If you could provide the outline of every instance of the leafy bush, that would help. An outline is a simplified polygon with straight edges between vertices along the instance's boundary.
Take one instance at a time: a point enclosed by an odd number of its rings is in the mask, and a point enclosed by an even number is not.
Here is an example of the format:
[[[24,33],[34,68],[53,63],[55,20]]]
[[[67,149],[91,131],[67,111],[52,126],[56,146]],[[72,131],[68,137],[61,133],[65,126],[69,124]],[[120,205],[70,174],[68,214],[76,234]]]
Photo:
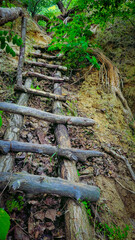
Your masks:
[[[23,44],[22,39],[16,34],[12,31],[8,30],[8,31],[1,30],[0,33],[0,47],[1,49],[5,49],[6,53],[10,53],[14,58],[16,55],[13,49],[12,50],[12,46],[11,48],[9,44],[11,41],[14,45],[21,46]]]
[[[12,196],[10,200],[7,200],[6,205],[7,208],[9,212],[13,212],[11,211],[16,210],[20,211],[23,207],[24,203],[23,198],[22,196],[18,196],[16,199],[13,197]]]
[[[10,216],[6,213],[8,212],[4,211],[1,207],[0,210],[0,240],[5,240],[10,227]]]
[[[54,32],[54,36],[50,45],[49,50],[54,51],[52,50],[57,50],[59,49],[61,53],[64,53],[66,57],[66,65],[69,67],[74,67],[78,66],[81,67],[85,67],[87,62],[91,62],[93,66],[99,69],[100,67],[95,57],[91,57],[87,52],[88,47],[95,47],[96,45],[90,41],[92,37],[92,32],[90,31],[90,27],[91,23],[89,22],[89,18],[86,18],[85,13],[81,12],[83,13],[73,15],[70,17],[73,17],[73,20],[65,25],[62,20],[54,18],[52,27],[47,31]],[[56,23],[57,20],[57,25]]]

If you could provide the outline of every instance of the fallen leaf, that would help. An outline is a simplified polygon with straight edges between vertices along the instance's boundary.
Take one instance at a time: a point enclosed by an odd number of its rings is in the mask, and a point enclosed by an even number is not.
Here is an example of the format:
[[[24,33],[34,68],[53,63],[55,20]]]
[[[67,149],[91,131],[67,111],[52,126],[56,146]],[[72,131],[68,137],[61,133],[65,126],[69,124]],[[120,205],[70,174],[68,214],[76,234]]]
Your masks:
[[[39,220],[43,221],[45,217],[45,213],[43,211],[39,211],[38,213],[37,211],[35,215],[34,213],[34,217]]]
[[[57,212],[56,211],[55,209],[48,209],[45,214],[45,218],[47,218],[51,220],[51,221],[55,221]]]

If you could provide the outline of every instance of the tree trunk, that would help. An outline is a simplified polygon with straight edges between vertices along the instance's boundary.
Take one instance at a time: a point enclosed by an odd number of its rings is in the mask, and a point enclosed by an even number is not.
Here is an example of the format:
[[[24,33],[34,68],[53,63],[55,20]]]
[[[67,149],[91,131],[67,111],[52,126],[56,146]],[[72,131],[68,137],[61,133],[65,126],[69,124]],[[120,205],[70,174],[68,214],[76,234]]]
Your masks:
[[[24,63],[25,51],[25,47],[26,31],[27,19],[24,17],[22,17],[21,30],[21,35],[23,43],[22,47],[21,45],[20,48],[20,52],[18,64],[17,75],[17,85],[21,86],[22,84],[22,71]]]
[[[28,174],[20,173],[16,174],[6,173],[8,172],[4,173],[0,173],[0,188],[4,187],[8,184],[14,191],[19,189],[21,191],[34,194],[40,194],[42,193],[53,194],[61,196],[73,198],[77,200],[82,200],[95,201],[99,200],[100,192],[99,188],[85,184],[72,182],[58,178],[43,176]]]
[[[19,140],[19,136],[20,128],[22,127],[23,123],[23,116],[21,115],[13,114],[10,119],[9,124],[7,127],[4,137],[4,140],[8,140],[10,141],[15,140]],[[12,169],[14,165],[14,155],[9,153],[5,156],[0,156],[0,172],[5,172],[12,171]],[[29,95],[25,93],[22,93],[20,97],[18,103],[18,105],[27,105],[28,99],[29,99]],[[25,86],[30,88],[32,81],[29,77],[26,81]]]
[[[72,200],[67,200],[67,207],[65,215],[65,220],[66,228],[65,226],[66,234],[66,239],[69,240],[91,240],[93,239],[90,225],[89,223],[87,214],[85,208],[82,204],[78,204]],[[69,181],[75,182],[79,182],[79,178],[77,174],[77,170],[75,164],[64,159],[61,171],[61,176],[63,179],[67,179]],[[71,145],[67,129],[65,125],[59,124],[58,124],[55,130],[55,134],[57,143],[61,148],[71,148]],[[62,114],[61,111],[62,107],[61,103],[57,101],[58,102],[54,102],[53,111],[57,114]],[[54,86],[54,93],[59,95],[62,94],[62,90],[59,84],[57,82]],[[58,76],[61,76],[60,72]]]
[[[3,152],[1,153],[6,154],[10,152],[27,152],[43,154],[47,154],[51,156],[54,154],[58,155],[56,156],[64,157],[72,161],[80,161],[85,162],[88,158],[93,157],[103,157],[104,155],[102,152],[90,150],[85,150],[70,148],[64,147],[66,148],[61,148],[49,145],[43,144],[36,144],[23,142],[15,141],[6,141],[0,140],[0,152]]]
[[[62,101],[66,102],[64,101],[69,100],[71,99],[67,96],[63,96],[54,94],[47,92],[45,92],[43,91],[30,88],[26,88],[25,86],[20,86],[22,87],[15,85],[14,90],[19,91],[26,93],[32,94],[38,96],[46,97],[48,98],[52,98],[56,100]]]
[[[7,111],[5,112],[15,113],[28,116],[34,117],[40,119],[42,119],[49,122],[55,123],[59,123],[72,125],[79,126],[91,126],[95,124],[95,121],[92,119],[80,117],[62,116],[50,113],[35,109],[30,107],[20,106],[16,104],[4,102],[0,102],[0,110]]]
[[[13,21],[18,18],[18,17],[23,15],[23,12],[21,8],[17,7],[18,8],[0,8],[0,26],[1,26],[10,21]]]
[[[61,0],[57,2],[57,5],[60,10],[62,13],[63,14],[65,14],[65,10],[66,11],[64,6]]]

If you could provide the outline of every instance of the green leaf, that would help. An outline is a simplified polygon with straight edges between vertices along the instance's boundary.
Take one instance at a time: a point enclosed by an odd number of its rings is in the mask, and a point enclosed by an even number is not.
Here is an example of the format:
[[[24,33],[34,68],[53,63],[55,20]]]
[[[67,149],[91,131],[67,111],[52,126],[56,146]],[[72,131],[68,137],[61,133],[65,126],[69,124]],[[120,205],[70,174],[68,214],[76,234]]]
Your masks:
[[[0,240],[5,240],[10,227],[10,216],[6,213],[8,212],[4,211],[1,207],[0,210]]]
[[[10,51],[10,46],[8,44],[6,47],[6,52],[9,53]]]

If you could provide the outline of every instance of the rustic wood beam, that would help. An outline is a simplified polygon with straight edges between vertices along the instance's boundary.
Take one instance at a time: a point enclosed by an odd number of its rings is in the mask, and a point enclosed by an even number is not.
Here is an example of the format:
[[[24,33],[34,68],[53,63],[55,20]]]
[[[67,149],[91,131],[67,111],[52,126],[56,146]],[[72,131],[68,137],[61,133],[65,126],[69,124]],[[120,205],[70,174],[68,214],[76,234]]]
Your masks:
[[[85,208],[82,204],[79,204],[79,205],[69,198],[66,203],[65,223],[66,239],[75,240],[81,239],[86,240],[92,240],[93,238],[91,229],[87,215]],[[63,159],[63,163],[61,169],[61,176],[63,179],[67,179],[68,181],[79,182],[79,178],[77,174],[77,171],[76,166],[74,162],[68,161],[65,159]],[[62,124],[58,124],[55,129],[55,135],[57,144],[63,149],[66,148],[71,148],[71,145],[70,140],[66,126]],[[62,106],[61,102],[57,101],[54,102],[53,111],[54,113],[62,115]],[[62,89],[60,85],[61,84],[55,83],[54,86],[54,93],[59,95],[62,94]],[[61,74],[62,73],[58,72],[57,73],[57,74],[60,78]]]
[[[28,77],[27,76],[39,78],[39,79],[50,80],[56,82],[62,82],[66,80],[66,81],[70,79],[67,77],[60,78],[54,77],[49,76],[45,75],[35,72],[30,72],[30,71],[26,73],[25,74],[24,76]]]
[[[11,117],[9,121],[9,123],[5,132],[4,136],[4,140],[12,141],[13,140],[19,140],[20,130],[23,124],[23,117],[22,115],[14,114],[15,115],[11,115]],[[3,171],[7,172],[12,171],[14,164],[14,154],[8,153],[6,154],[8,155],[1,155],[0,158],[0,172],[4,172]],[[18,101],[18,105],[27,105],[29,97],[30,96],[26,93],[22,93],[24,94],[21,94],[19,99]],[[25,87],[30,87],[32,82],[32,79],[28,78],[25,83]]]
[[[56,69],[64,71],[67,71],[67,67],[64,66],[51,64],[40,62],[25,61],[25,64],[28,64],[34,66],[43,67],[53,69],[51,68]]]
[[[10,21],[14,21],[16,19],[20,16],[23,16],[23,13],[22,8],[16,7],[18,8],[12,8],[14,7],[10,8],[4,8],[0,7],[0,26],[1,26]]]
[[[92,202],[98,200],[100,195],[100,191],[98,187],[94,186],[92,186],[80,183],[77,183],[65,180],[58,178],[43,176],[34,175],[26,173],[26,174],[22,173],[18,173],[14,174],[6,172],[4,173],[0,173],[0,188],[6,187],[7,183],[9,187],[15,191],[16,190],[20,190],[28,193],[37,194],[45,193],[49,194],[53,194],[71,198],[78,200],[87,200]]]
[[[22,17],[21,30],[21,36],[23,43],[22,47],[21,45],[20,47],[20,51],[18,64],[17,75],[17,85],[20,85],[21,87],[22,83],[22,71],[24,63],[25,51],[25,43],[26,35],[27,19],[24,17]]]
[[[50,113],[44,111],[38,110],[34,108],[22,106],[20,106],[16,104],[4,102],[0,102],[0,110],[2,110],[6,112],[15,113],[28,116],[34,117],[40,119],[42,119],[49,122],[55,123],[59,123],[72,125],[79,126],[91,126],[95,124],[95,121],[92,119],[80,117],[62,116]]]
[[[17,91],[23,92],[31,94],[38,96],[46,97],[48,98],[52,98],[56,100],[63,101],[65,102],[66,100],[70,100],[68,96],[57,95],[52,93],[47,92],[35,89],[29,88],[24,87],[26,86],[21,86],[15,85],[14,90]]]
[[[97,151],[91,150],[87,150],[71,148],[61,148],[45,144],[37,144],[22,142],[16,141],[12,141],[0,140],[0,152],[4,154],[6,154],[10,152],[29,152],[42,154],[46,154],[52,156],[55,152],[56,154],[56,155],[61,157],[65,157],[70,160],[77,161],[85,162],[88,158],[93,157],[103,157],[104,155],[104,153]]]
[[[58,59],[64,56],[61,54],[60,54],[56,56],[55,56],[44,54],[31,52],[30,54],[29,52],[29,56],[36,58],[47,59],[51,60]]]

